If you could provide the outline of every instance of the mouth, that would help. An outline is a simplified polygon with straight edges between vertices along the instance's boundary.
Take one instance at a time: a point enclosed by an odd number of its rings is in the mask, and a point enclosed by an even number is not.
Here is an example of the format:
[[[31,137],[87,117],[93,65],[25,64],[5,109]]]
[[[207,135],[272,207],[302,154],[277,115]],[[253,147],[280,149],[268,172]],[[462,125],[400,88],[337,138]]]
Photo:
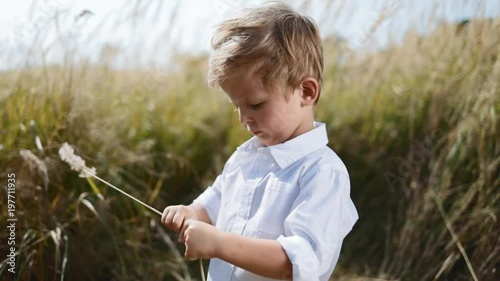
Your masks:
[[[251,134],[256,136],[262,133],[262,131],[251,131]]]

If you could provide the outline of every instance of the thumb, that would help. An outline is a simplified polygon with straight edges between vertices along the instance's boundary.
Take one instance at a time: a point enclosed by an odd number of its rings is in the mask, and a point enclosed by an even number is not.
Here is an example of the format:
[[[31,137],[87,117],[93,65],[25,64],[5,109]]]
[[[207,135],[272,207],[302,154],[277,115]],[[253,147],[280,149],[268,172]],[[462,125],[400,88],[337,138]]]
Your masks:
[[[187,261],[193,261],[197,259],[190,254],[192,253],[189,253],[189,250],[187,244],[186,246],[185,255],[185,259],[189,260]]]

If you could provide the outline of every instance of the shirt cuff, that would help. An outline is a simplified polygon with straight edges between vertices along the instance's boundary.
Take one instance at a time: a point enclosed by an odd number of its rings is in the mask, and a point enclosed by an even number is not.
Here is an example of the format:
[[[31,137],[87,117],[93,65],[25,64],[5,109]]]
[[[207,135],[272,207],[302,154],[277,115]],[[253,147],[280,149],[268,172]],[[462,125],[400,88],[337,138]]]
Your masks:
[[[211,187],[209,187],[193,201],[193,203],[198,204],[204,207],[213,225],[215,226],[218,215],[220,204],[220,199],[216,191]]]
[[[281,235],[277,240],[281,245],[287,254],[289,259],[292,264],[293,270],[293,281],[319,281],[319,261],[311,245],[307,240],[302,237],[296,235],[287,237]]]

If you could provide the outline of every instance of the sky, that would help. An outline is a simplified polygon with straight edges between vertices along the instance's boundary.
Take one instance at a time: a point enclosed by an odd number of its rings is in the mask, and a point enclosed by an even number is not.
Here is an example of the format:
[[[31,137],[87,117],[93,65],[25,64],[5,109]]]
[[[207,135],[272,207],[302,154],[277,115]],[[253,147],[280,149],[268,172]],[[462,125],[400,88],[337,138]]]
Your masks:
[[[170,0],[166,1],[156,0],[143,1],[101,0],[74,1],[66,0],[43,0],[37,1],[19,0],[10,2],[4,1],[0,4],[0,39],[2,43],[0,47],[0,70],[17,68],[45,63],[62,63],[70,61],[77,62],[87,59],[94,63],[107,62],[117,67],[131,67],[153,65],[164,65],[171,62],[170,57],[178,53],[200,54],[209,52],[211,35],[217,23],[231,16],[239,8],[261,5],[265,0],[252,0],[248,1],[236,0]],[[317,23],[323,37],[334,35],[343,37],[352,49],[375,49],[382,48],[390,42],[399,42],[411,27],[423,34],[430,32],[440,21],[454,22],[473,17],[500,17],[500,0],[417,0],[319,0],[301,1],[297,0],[287,2],[301,13],[312,17]],[[373,33],[372,28],[382,14],[387,16]],[[118,55],[104,59],[106,53],[113,53],[113,49]]]

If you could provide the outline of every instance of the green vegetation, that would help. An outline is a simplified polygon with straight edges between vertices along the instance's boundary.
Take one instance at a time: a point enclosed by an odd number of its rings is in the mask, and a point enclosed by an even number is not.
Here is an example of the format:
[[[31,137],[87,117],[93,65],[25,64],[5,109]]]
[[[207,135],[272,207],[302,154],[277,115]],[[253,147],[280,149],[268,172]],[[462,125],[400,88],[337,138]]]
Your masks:
[[[14,280],[200,280],[197,263],[186,263],[182,258],[182,247],[176,244],[176,235],[161,228],[157,215],[99,183],[93,188],[89,181],[78,177],[57,155],[58,147],[65,142],[72,144],[89,166],[95,166],[99,175],[136,197],[160,210],[170,204],[187,204],[212,181],[236,146],[250,136],[238,125],[237,116],[221,92],[207,88],[205,81],[207,57],[179,56],[176,70],[168,72],[157,70],[117,71],[106,65],[50,66],[7,72],[0,75],[0,177],[2,184],[7,183],[7,173],[16,173],[16,199],[18,266]],[[317,119],[326,122],[329,129],[330,145],[344,160],[351,173],[352,195],[361,217],[354,229],[345,241],[340,263],[335,273],[340,280],[358,280],[371,277],[405,280],[473,280],[494,280],[500,263],[499,214],[500,157],[498,112],[500,108],[498,85],[500,74],[500,21],[496,20],[470,21],[466,26],[443,25],[428,36],[408,35],[403,43],[374,54],[361,54],[343,47],[334,40],[325,42],[325,83],[317,110]],[[6,210],[6,196],[1,195],[2,210]],[[8,253],[7,243],[1,243],[1,253]],[[0,277],[9,275],[3,262]],[[2,211],[0,221],[6,221],[7,211]],[[0,240],[5,241],[8,233],[2,230]],[[102,200],[94,193],[97,189],[103,194]]]

